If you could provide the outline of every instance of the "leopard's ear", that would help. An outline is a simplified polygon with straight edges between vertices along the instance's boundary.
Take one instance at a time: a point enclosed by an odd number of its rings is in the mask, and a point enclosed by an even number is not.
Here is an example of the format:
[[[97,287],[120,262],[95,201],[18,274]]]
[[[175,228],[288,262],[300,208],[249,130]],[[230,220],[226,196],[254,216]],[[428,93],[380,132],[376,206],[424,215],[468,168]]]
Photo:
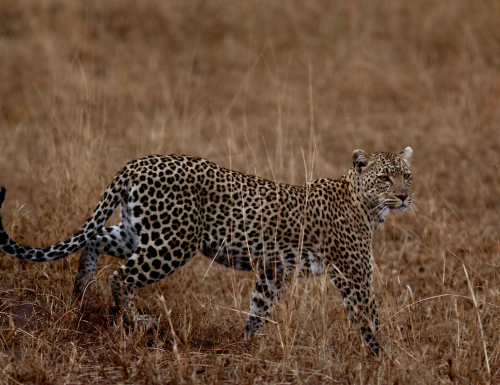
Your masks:
[[[355,168],[358,172],[360,174],[365,171],[373,164],[374,160],[371,156],[364,151],[360,149],[358,149],[353,152],[352,156],[353,160],[353,164]]]
[[[410,147],[408,147],[399,154],[407,164],[408,166],[410,165],[410,161],[413,151]]]

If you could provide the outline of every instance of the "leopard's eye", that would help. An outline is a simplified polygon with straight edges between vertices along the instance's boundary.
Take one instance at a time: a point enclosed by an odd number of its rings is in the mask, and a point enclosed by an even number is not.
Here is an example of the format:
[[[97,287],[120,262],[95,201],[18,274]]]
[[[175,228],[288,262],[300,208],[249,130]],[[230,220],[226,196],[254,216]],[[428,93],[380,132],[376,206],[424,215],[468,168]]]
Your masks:
[[[404,177],[405,180],[409,179],[411,175],[410,173],[405,173],[403,177]]]
[[[390,182],[390,180],[389,176],[385,175],[379,175],[378,177],[381,181],[386,182]]]

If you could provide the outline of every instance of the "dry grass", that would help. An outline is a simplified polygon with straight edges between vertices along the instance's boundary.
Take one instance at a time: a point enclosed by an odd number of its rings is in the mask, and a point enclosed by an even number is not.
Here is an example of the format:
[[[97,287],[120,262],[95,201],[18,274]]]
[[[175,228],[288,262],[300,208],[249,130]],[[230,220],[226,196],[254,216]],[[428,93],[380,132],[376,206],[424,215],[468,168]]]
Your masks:
[[[228,383],[251,384],[270,383],[423,384],[500,382],[500,239],[499,234],[500,206],[500,55],[499,2],[495,0],[406,1],[388,0],[333,2],[329,0],[291,1],[121,1],[5,0],[0,3],[0,183],[9,189],[2,211],[6,229],[17,241],[38,247],[60,241],[75,231],[92,211],[108,181],[126,161],[151,153],[184,153],[201,156],[237,170],[298,185],[318,176],[339,177],[349,166],[353,149],[400,151],[407,146],[414,148],[413,172],[418,212],[392,216],[375,237],[376,280],[385,352],[380,358],[371,358],[348,321],[338,294],[324,278],[296,281],[280,304],[274,322],[267,325],[262,338],[246,346],[242,338],[253,275],[231,271],[200,257],[177,274],[137,293],[140,308],[162,320],[157,335],[126,333],[113,309],[106,278],[119,262],[102,256],[96,281],[81,304],[72,302],[71,293],[78,255],[54,263],[28,264],[1,256],[0,297],[0,377],[4,383]]]

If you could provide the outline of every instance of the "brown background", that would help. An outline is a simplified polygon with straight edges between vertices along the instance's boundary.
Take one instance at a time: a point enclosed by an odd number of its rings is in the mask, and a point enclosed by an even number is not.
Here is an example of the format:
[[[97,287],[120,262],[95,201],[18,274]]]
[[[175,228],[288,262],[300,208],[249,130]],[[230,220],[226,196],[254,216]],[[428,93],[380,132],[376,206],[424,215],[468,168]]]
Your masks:
[[[201,256],[175,276],[138,292],[139,307],[161,320],[158,335],[150,336],[124,332],[113,310],[106,277],[120,262],[104,256],[98,266],[98,274],[81,307],[71,301],[71,290],[79,255],[53,263],[31,265],[0,256],[0,376],[5,383],[310,383],[483,383],[500,381],[499,334],[500,104],[500,3],[495,0],[252,1],[116,0],[99,1],[3,0],[0,4],[0,183],[9,189],[2,210],[5,228],[17,241],[35,246],[52,244],[72,234],[90,214],[109,180],[127,161],[152,153],[185,153],[204,157],[230,168],[283,182],[300,184],[317,177],[338,177],[350,167],[352,150],[400,152],[409,145],[413,148],[415,215],[410,211],[391,216],[376,236],[374,253],[377,264],[375,275],[385,352],[378,360],[368,355],[355,328],[349,326],[339,295],[325,279],[298,280],[280,302],[274,321],[264,328],[264,337],[245,346],[242,336],[254,276],[214,266]]]

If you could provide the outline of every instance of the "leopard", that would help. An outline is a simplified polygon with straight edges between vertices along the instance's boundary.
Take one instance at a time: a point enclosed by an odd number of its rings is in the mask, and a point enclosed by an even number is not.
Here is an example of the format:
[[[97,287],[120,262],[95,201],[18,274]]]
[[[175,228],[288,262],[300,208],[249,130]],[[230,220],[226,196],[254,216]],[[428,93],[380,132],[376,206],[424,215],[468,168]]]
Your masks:
[[[366,345],[374,355],[378,355],[381,348],[379,332],[380,325],[373,285],[374,259],[372,245],[375,231],[381,226],[389,212],[401,212],[412,206],[410,162],[413,150],[409,146],[400,153],[380,152],[369,153],[357,148],[352,154],[353,166],[338,179],[322,178],[300,185],[285,184],[227,169],[200,157],[181,155],[151,155],[129,162],[116,175],[104,192],[92,214],[76,232],[66,240],[50,246],[38,248],[22,245],[14,241],[5,231],[0,216],[0,251],[22,260],[41,262],[59,260],[82,249],[72,295],[81,296],[94,279],[99,256],[106,254],[124,260],[123,264],[109,275],[109,284],[116,306],[126,322],[135,325],[155,326],[156,320],[136,308],[133,293],[138,289],[163,279],[177,271],[198,254],[233,269],[254,272],[255,280],[244,336],[245,341],[250,341],[273,315],[273,308],[290,281],[290,276],[309,276],[326,275],[341,294],[349,322],[359,329]],[[106,227],[107,221],[120,204],[120,224]],[[0,187],[0,208],[5,198],[6,188]]]

